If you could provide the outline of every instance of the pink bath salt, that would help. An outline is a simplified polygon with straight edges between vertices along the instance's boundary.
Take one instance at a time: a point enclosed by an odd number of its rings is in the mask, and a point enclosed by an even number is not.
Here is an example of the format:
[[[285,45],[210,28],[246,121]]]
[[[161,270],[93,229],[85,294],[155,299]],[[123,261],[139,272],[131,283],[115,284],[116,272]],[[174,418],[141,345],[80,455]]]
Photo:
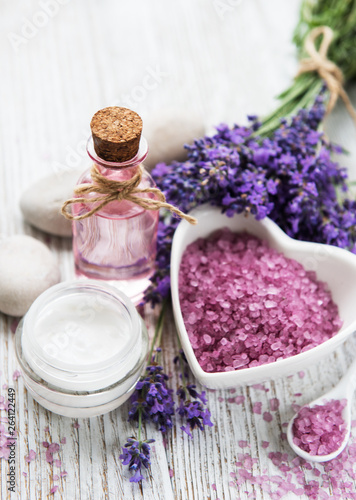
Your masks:
[[[59,487],[58,486],[57,484],[56,486],[52,487],[50,491],[50,494],[55,494],[57,491]]]
[[[277,411],[279,408],[280,402],[278,398],[271,398],[269,401],[270,410],[273,411]]]
[[[338,314],[338,310],[325,283],[317,280],[315,272],[305,270],[300,263],[269,247],[267,242],[246,233],[234,233],[226,228],[214,233],[206,239],[200,238],[187,247],[182,258],[179,274],[179,291],[181,310],[189,338],[198,361],[205,372],[220,372],[244,369],[274,362],[306,351],[328,340],[338,332],[342,324]]]
[[[15,370],[13,373],[13,381],[17,381],[20,376],[21,376],[21,372],[19,370]]]
[[[258,390],[262,390],[266,392],[267,390],[263,384],[256,384],[252,385],[253,388]]]
[[[57,443],[51,443],[48,448],[49,452],[54,453],[58,452],[60,448],[60,445]]]
[[[25,460],[28,464],[29,463],[35,459],[36,457],[36,453],[35,451],[31,449],[28,456],[25,456]]]
[[[74,422],[73,425],[73,426],[75,429],[79,429],[80,428],[80,424],[78,422]]]
[[[266,449],[269,445],[269,442],[267,441],[262,441],[262,448]]]
[[[262,415],[262,403],[260,402],[255,402],[252,409],[253,413]]]
[[[293,433],[293,442],[301,449],[312,455],[327,455],[337,450],[342,443],[346,435],[347,427],[342,415],[343,410],[347,403],[346,398],[342,400],[331,400],[322,405],[306,406],[300,409],[293,423],[292,429]]]
[[[67,440],[66,442],[66,437],[63,437],[60,441],[61,444],[66,444]]]
[[[54,460],[53,455],[47,448],[46,455],[46,459],[47,463],[52,464]]]
[[[267,422],[271,422],[273,419],[273,417],[271,413],[269,412],[264,412],[263,415],[263,419]]]
[[[230,478],[229,485],[237,488],[239,493],[245,488],[245,484],[254,485],[261,489],[272,500],[304,497],[313,500],[326,500],[330,498],[337,500],[356,499],[355,481],[356,477],[355,466],[355,454],[352,454],[352,449],[356,449],[356,443],[350,442],[345,450],[333,460],[319,464],[314,465],[299,457],[294,457],[280,451],[269,452],[267,456],[270,463],[268,468],[263,468],[261,473],[257,470],[252,471],[251,463],[259,463],[260,459],[250,458],[250,464],[244,464],[244,455],[238,454],[239,462],[235,463],[237,472],[230,472]]]
[[[239,447],[244,448],[249,446],[248,442],[244,440],[239,440],[238,443]]]
[[[239,405],[239,404],[243,404],[245,400],[245,396],[241,395],[237,396],[235,398],[235,403]]]

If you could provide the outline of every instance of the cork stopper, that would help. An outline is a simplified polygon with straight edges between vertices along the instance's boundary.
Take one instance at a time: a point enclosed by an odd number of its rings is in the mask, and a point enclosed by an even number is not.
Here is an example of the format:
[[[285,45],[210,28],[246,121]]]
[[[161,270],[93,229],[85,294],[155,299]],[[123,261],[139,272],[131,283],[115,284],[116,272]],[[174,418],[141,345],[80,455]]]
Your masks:
[[[101,109],[94,115],[90,123],[95,151],[98,156],[105,161],[116,162],[125,162],[135,157],[138,151],[142,130],[142,120],[138,114],[131,110],[126,108],[113,106]]]

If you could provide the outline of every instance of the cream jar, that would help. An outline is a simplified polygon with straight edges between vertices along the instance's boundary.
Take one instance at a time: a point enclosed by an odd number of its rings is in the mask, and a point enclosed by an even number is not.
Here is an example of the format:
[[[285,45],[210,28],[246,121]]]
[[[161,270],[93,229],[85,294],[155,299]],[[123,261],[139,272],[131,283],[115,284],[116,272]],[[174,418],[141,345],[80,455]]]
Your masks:
[[[106,413],[116,408],[129,398],[143,371],[148,350],[148,334],[142,319],[129,298],[112,286],[93,280],[80,280],[72,282],[61,283],[50,288],[37,298],[18,326],[16,334],[16,352],[26,387],[35,400],[50,411],[69,417],[91,417]]]

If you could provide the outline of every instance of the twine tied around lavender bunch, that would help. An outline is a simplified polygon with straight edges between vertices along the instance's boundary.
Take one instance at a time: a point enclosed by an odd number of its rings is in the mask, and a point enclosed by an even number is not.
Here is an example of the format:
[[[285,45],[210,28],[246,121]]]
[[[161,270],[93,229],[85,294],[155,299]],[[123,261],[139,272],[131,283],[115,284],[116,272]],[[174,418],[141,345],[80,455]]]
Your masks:
[[[356,112],[343,86],[344,81],[343,74],[339,67],[327,57],[328,50],[333,38],[333,30],[327,26],[319,26],[310,31],[305,40],[304,49],[310,57],[301,60],[299,70],[297,76],[304,73],[316,71],[325,82],[330,92],[330,97],[326,112],[329,114],[334,107],[339,96],[342,98],[346,108],[356,125]],[[315,45],[316,40],[321,34],[323,37],[318,51]]]
[[[77,197],[69,199],[62,205],[61,212],[63,216],[70,220],[75,221],[81,220],[90,217],[99,211],[110,202],[126,200],[134,203],[147,210],[158,210],[162,208],[166,209],[194,225],[198,223],[196,219],[184,213],[176,207],[166,202],[164,194],[157,188],[138,188],[142,178],[143,167],[140,165],[133,177],[127,180],[121,181],[112,180],[102,175],[95,164],[91,167],[91,176],[93,183],[86,183],[78,185],[74,189],[74,193]],[[94,204],[92,209],[80,215],[74,216],[68,209],[69,206],[77,203]],[[149,198],[145,198],[139,195],[149,193],[155,195],[157,199]],[[91,193],[95,193],[99,196],[94,196],[89,198],[85,196]]]

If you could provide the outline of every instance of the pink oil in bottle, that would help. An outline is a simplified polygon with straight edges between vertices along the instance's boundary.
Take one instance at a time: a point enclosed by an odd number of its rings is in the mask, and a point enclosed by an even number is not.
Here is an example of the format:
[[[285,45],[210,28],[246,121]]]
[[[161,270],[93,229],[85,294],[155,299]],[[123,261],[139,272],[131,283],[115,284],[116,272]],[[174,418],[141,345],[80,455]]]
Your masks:
[[[76,274],[81,277],[85,276],[92,279],[104,280],[114,285],[131,298],[135,304],[140,302],[153,274],[155,263],[158,219],[159,213],[155,210],[147,210],[128,200],[110,202],[98,212],[87,218],[73,222],[73,248]],[[113,180],[121,181],[133,176],[147,154],[147,142],[141,138],[139,151],[133,159],[123,163],[106,162],[97,156],[93,147],[92,140],[88,140],[88,153],[99,169],[101,174]],[[73,204],[73,214],[77,216],[89,211],[93,206],[83,203]],[[139,188],[154,187],[154,182],[148,172],[144,171]],[[90,169],[79,179],[78,184],[91,183]],[[145,193],[140,196],[153,197],[152,193]]]

